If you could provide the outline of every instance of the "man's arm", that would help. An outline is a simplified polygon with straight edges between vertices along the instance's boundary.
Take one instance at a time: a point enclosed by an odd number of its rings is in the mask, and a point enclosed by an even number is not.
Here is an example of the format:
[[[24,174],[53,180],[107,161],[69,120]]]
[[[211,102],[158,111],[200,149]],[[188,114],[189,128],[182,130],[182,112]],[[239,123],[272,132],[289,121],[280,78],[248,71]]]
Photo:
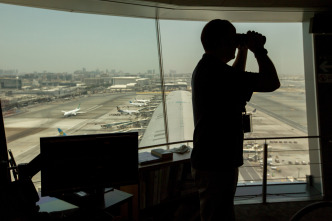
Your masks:
[[[265,54],[256,53],[255,56],[257,60],[259,68],[259,73],[263,74],[262,75],[259,79],[257,83],[258,83],[254,89],[258,92],[270,92],[274,91],[280,87],[280,84],[278,76],[275,68],[272,62],[268,56],[268,55],[264,53]]]
[[[246,64],[247,58],[248,48],[245,46],[241,46],[238,48],[238,52],[235,60],[232,66],[233,67],[238,70],[243,71],[245,71]]]
[[[258,33],[248,31],[250,32],[247,33],[248,37],[248,43],[247,45],[249,49],[250,50],[254,53],[258,63],[259,68],[259,72],[261,75],[254,87],[254,91],[259,92],[270,92],[274,91],[280,87],[280,84],[276,69],[274,65],[270,59],[267,54],[267,50],[264,47],[265,41],[266,41],[265,37]]]

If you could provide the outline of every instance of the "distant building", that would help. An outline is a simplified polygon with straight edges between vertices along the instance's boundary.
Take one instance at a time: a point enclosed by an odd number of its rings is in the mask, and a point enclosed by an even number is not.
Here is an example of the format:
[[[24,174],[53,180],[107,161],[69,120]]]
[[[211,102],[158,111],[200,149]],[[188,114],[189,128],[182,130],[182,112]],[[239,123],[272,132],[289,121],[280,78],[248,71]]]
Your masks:
[[[87,86],[98,85],[103,85],[104,83],[104,79],[102,78],[86,78],[85,77],[84,82]]]
[[[55,80],[57,81],[41,81],[39,84],[44,87],[52,87],[50,86],[54,87],[59,86],[71,87],[76,86],[76,83],[72,82],[66,82],[59,80],[60,81]]]
[[[107,88],[111,91],[132,91],[136,90],[136,85],[138,84],[134,83],[128,83],[130,84],[122,85],[113,85]]]
[[[138,90],[138,89],[150,84],[150,80],[147,78],[134,77],[130,76],[132,77],[113,77],[112,80],[112,86],[108,88],[110,89],[115,90],[126,90],[124,89],[131,90]]]
[[[19,91],[22,87],[22,82],[20,78],[0,78],[0,89],[19,89]]]
[[[166,83],[165,86],[165,90],[169,91],[178,90],[187,90],[187,83],[185,82],[177,82],[175,83]]]
[[[136,77],[113,77],[113,85],[126,85],[132,83],[138,83],[135,81],[138,81],[136,80],[140,78]]]
[[[141,87],[147,85],[149,85],[150,82],[148,78],[140,78],[136,80],[138,86]]]

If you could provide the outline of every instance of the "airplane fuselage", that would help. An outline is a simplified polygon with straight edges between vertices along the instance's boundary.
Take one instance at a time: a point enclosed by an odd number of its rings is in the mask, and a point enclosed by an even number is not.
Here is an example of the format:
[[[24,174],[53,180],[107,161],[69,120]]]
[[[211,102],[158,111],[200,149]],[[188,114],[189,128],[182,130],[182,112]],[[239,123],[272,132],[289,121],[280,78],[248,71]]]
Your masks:
[[[118,112],[122,114],[139,114],[139,111],[133,110],[123,110],[118,107],[117,108]]]
[[[146,103],[135,103],[130,101],[130,104],[133,105],[141,107],[142,106],[146,105]]]
[[[75,109],[70,111],[64,112],[64,116],[66,117],[71,116],[76,116],[78,111],[81,109],[77,108]]]
[[[140,100],[136,99],[135,101],[139,102],[137,103],[143,103],[145,104],[151,101],[149,100]]]

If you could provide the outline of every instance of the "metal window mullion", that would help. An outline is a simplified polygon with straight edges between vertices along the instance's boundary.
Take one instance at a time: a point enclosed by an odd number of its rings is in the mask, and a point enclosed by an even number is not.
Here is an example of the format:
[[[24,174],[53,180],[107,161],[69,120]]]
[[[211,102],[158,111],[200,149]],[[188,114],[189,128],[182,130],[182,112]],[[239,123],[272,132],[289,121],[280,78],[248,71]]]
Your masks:
[[[268,149],[268,145],[266,139],[264,144],[263,161],[263,174],[262,191],[262,200],[263,204],[266,204],[267,202],[267,165]]]
[[[169,148],[168,144],[169,142],[169,135],[168,128],[167,111],[166,102],[165,87],[164,76],[163,65],[162,50],[161,41],[160,30],[158,14],[158,9],[156,9],[156,20],[155,18],[156,23],[156,27],[157,43],[158,48],[159,66],[160,71],[161,87],[162,99],[164,123],[165,135],[167,147],[168,150]]]
[[[10,173],[8,169],[9,165],[8,153],[6,137],[2,111],[1,100],[0,98],[0,131],[1,135],[0,144],[0,186],[4,189],[6,185],[9,185],[11,181],[11,178]]]

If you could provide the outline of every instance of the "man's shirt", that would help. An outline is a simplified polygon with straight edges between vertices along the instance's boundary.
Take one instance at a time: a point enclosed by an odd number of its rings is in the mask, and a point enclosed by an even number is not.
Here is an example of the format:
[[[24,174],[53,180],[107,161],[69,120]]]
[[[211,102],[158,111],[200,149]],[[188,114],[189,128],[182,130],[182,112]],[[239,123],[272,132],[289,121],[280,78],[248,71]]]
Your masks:
[[[220,170],[226,166],[233,167],[240,167],[243,163],[243,134],[242,115],[247,101],[249,101],[254,90],[255,81],[261,74],[240,71],[224,63],[215,56],[206,53],[197,65],[192,76],[192,98],[195,128],[194,133],[194,148],[191,156],[191,160],[193,168],[198,169],[216,171]]]

